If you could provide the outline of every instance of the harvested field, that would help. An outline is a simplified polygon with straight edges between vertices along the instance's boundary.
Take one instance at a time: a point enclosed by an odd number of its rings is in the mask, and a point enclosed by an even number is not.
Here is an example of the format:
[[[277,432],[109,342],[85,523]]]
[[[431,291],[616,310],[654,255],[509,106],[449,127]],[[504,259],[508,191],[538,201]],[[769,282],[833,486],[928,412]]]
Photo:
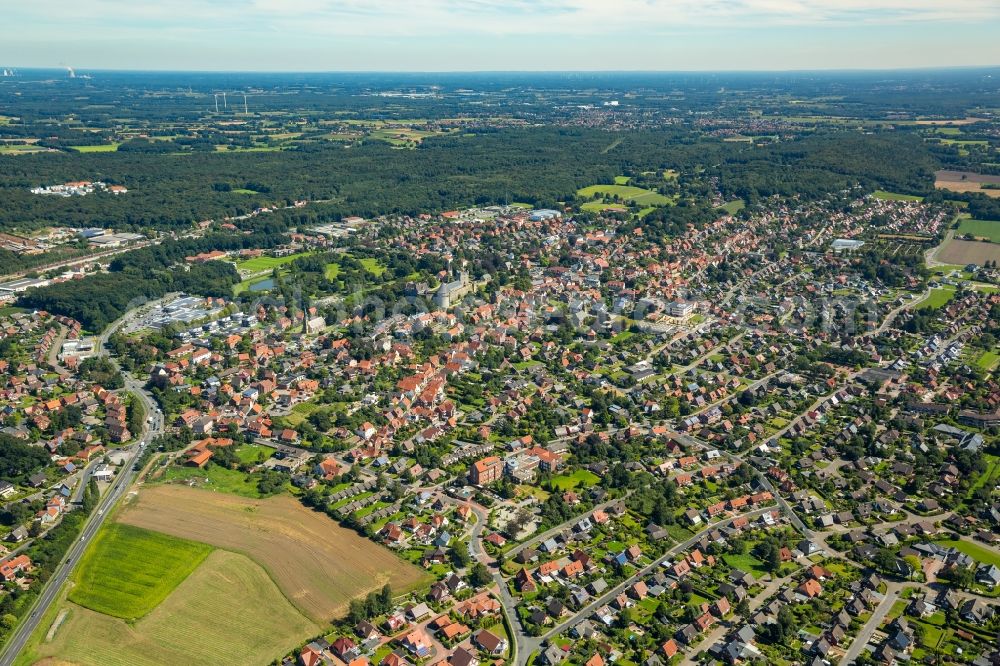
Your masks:
[[[972,124],[984,121],[984,118],[972,117],[967,117],[963,119],[927,119],[914,121],[916,125],[934,126],[949,125],[953,125],[958,126]]]
[[[1000,261],[1000,244],[974,241],[967,241],[952,239],[936,253],[936,260],[949,264],[964,265],[972,263],[982,266],[987,261]]]
[[[960,193],[971,192],[979,192],[988,196],[996,198],[1000,198],[1000,189],[984,189],[980,183],[972,181],[966,181],[958,182],[937,180],[935,183],[936,188]]]
[[[319,626],[306,618],[284,598],[265,571],[243,555],[222,551],[215,551],[150,614],[133,624],[72,604],[67,604],[68,615],[53,633],[53,638],[39,643],[30,654],[22,655],[22,663],[67,663],[98,666],[139,666],[163,664],[187,664],[191,665],[270,663],[320,630]]]
[[[425,572],[400,558],[389,550],[339,525],[325,515],[306,508],[291,497],[281,496],[261,500],[173,485],[145,487],[120,514],[121,522],[243,553],[265,568],[285,595],[310,618],[322,623],[344,613],[350,600],[390,583],[397,593],[414,588],[427,580]]]
[[[942,170],[935,173],[935,187],[957,192],[980,192],[991,197],[1000,197],[1000,189],[983,189],[982,184],[1000,185],[1000,176],[981,174],[975,172],[963,171]]]
[[[935,173],[935,179],[939,181],[960,183],[969,181],[979,183],[985,183],[1000,184],[1000,176],[980,174],[968,171],[941,170]]]

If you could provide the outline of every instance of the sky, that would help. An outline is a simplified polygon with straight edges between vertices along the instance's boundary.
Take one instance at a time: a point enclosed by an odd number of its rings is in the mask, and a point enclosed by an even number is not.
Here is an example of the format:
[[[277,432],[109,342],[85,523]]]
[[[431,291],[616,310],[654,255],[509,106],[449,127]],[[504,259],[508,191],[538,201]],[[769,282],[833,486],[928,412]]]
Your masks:
[[[0,66],[223,71],[356,71],[769,70],[885,68],[1000,65],[1000,0],[615,0],[20,0],[3,4]]]

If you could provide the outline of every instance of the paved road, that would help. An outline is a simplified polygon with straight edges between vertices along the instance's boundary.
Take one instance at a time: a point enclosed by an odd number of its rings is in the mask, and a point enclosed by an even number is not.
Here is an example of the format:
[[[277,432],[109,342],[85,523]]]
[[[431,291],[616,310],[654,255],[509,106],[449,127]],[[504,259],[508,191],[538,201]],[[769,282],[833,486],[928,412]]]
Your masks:
[[[852,642],[844,656],[839,663],[848,666],[853,663],[861,653],[874,633],[878,629],[898,598],[902,587],[902,583],[888,582],[886,594],[882,601],[872,614],[869,619]]]
[[[776,507],[770,506],[733,516],[706,526],[700,531],[687,540],[674,546],[650,564],[638,571],[633,575],[590,602],[568,618],[548,631],[539,638],[544,641],[555,636],[588,616],[595,609],[610,602],[636,581],[648,575],[662,565],[666,561],[687,550],[700,541],[709,531],[721,528],[729,524],[737,517],[757,518],[767,512],[773,511]]]
[[[79,537],[70,547],[45,585],[41,594],[29,610],[26,618],[11,637],[0,654],[0,666],[10,666],[14,661],[57,597],[92,538],[101,527],[114,506],[125,493],[137,474],[134,463],[149,441],[162,432],[164,420],[158,406],[139,381],[125,374],[125,388],[137,396],[144,405],[148,418],[138,443],[130,447],[130,455],[121,467],[116,478],[87,520]],[[129,317],[124,317],[101,336],[102,342],[106,341],[112,331]],[[106,353],[102,345],[100,354]]]
[[[681,666],[692,666],[696,663],[695,657],[702,652],[700,646],[710,647],[720,640],[736,625],[743,621],[738,616],[734,616],[731,620],[721,622],[692,648],[684,654]],[[766,585],[763,590],[752,599],[747,602],[750,613],[754,613],[773,595],[785,586],[791,580],[790,576],[776,578]]]
[[[594,511],[605,509],[612,505],[623,501],[628,498],[632,491],[628,491],[623,497],[612,499],[594,506],[593,508],[545,531],[539,534],[535,534],[529,539],[509,550],[505,556],[508,560],[512,559],[519,553],[526,548],[534,546],[569,529],[585,517],[592,515]]]

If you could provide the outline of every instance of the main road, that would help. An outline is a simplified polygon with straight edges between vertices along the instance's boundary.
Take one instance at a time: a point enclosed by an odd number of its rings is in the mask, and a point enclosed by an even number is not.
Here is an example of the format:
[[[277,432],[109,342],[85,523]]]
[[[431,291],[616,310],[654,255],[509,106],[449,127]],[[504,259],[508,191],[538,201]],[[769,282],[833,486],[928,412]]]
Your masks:
[[[118,474],[85,523],[80,535],[63,556],[39,596],[32,605],[27,615],[0,653],[0,666],[10,666],[28,641],[70,577],[76,564],[94,536],[101,527],[115,505],[127,491],[136,475],[135,462],[152,439],[163,432],[164,418],[158,406],[139,381],[126,374],[126,388],[144,404],[147,417],[139,442],[129,448],[130,454],[119,470]],[[102,342],[107,340],[109,333],[101,336]],[[81,484],[87,482],[86,475],[82,475]],[[100,353],[105,353],[103,347]]]

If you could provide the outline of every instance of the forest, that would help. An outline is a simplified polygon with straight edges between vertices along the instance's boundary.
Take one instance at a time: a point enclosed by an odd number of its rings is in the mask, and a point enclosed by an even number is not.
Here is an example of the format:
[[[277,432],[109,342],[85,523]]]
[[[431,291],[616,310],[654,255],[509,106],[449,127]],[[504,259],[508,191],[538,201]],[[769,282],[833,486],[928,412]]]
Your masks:
[[[0,212],[0,230],[31,229],[60,224],[78,227],[111,226],[118,230],[187,229],[195,221],[245,215],[262,205],[289,205],[296,200],[323,201],[322,217],[334,220],[346,215],[412,214],[446,210],[460,206],[522,201],[546,208],[573,198],[578,188],[595,183],[609,183],[618,174],[669,168],[716,178],[724,194],[750,201],[775,194],[812,196],[859,184],[870,191],[878,188],[907,192],[923,192],[932,188],[936,160],[918,138],[902,134],[867,136],[837,132],[759,147],[724,142],[677,129],[620,133],[574,128],[535,127],[486,130],[427,139],[414,150],[398,150],[383,142],[368,142],[350,149],[320,144],[273,152],[169,154],[126,152],[0,156],[0,194],[7,204]],[[95,178],[128,186],[127,195],[96,194],[68,198],[36,196],[27,191],[32,186]],[[297,211],[284,215],[236,221],[240,227],[255,228],[282,218],[288,225],[304,213]],[[244,189],[249,181],[261,189]]]

